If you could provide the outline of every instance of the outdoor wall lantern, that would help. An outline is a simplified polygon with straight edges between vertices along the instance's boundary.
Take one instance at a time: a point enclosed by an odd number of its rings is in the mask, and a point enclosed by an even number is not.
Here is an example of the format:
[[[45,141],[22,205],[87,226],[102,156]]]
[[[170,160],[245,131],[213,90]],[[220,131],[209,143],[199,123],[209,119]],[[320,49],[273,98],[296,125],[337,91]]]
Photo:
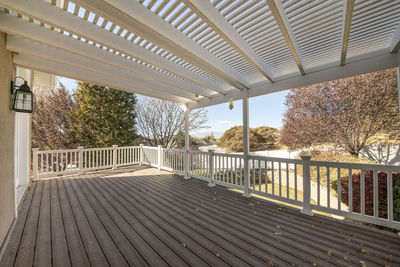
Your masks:
[[[23,84],[19,86],[14,85],[14,81],[11,81],[11,88],[10,88],[12,96],[12,110],[17,111],[15,112],[31,113],[33,112],[34,96],[27,83],[28,82],[21,77],[16,77],[16,79],[19,78],[25,81],[24,82]]]

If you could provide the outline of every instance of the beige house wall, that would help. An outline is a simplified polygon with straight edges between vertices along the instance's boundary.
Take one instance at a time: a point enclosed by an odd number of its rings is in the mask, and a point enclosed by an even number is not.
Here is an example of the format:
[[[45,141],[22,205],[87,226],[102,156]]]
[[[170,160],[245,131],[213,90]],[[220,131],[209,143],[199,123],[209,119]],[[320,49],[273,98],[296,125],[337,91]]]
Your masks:
[[[14,174],[14,120],[15,114],[10,109],[11,102],[10,87],[10,81],[12,80],[15,69],[12,60],[12,53],[6,49],[6,34],[1,32],[0,33],[0,113],[0,243],[1,245],[13,221],[15,215]]]

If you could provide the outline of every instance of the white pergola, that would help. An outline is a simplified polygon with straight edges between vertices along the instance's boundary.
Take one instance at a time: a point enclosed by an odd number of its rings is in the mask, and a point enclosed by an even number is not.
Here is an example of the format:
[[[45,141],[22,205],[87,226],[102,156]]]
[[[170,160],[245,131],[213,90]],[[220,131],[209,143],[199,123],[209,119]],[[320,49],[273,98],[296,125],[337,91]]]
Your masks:
[[[186,105],[188,110],[227,102],[230,98],[243,100],[244,155],[248,155],[248,98],[301,86],[399,66],[399,60],[397,52],[400,46],[400,0],[333,0],[329,1],[311,0],[73,0],[0,0],[0,31],[8,33],[7,49],[15,52],[14,59],[15,65],[41,71],[172,101]]]

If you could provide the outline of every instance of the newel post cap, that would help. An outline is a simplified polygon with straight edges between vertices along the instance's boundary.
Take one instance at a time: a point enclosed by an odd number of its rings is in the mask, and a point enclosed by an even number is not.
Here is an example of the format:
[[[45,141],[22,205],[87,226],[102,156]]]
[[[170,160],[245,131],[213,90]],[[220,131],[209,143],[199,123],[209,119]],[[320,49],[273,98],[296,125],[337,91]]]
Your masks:
[[[301,159],[304,161],[310,161],[312,157],[311,155],[300,155]]]

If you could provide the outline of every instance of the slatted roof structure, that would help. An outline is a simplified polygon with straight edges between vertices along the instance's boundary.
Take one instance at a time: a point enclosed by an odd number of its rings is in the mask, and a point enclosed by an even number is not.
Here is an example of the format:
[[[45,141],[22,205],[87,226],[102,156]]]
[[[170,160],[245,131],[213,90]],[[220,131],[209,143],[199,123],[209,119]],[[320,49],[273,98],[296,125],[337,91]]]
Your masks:
[[[103,85],[176,102],[196,108],[227,102],[230,98],[241,99],[243,90],[251,97],[315,83],[398,66],[397,52],[400,46],[400,0],[333,0],[329,1],[311,0],[71,0],[0,0],[0,31],[8,33],[7,48],[15,52],[14,61],[16,65],[84,81],[90,81]]]

